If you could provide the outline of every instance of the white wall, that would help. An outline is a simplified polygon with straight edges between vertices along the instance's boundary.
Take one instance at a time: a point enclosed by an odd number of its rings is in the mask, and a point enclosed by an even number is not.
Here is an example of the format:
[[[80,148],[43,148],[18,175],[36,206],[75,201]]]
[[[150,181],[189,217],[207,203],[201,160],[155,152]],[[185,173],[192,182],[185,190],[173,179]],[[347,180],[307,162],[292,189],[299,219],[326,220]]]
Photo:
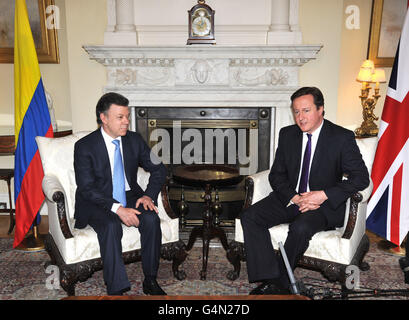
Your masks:
[[[321,89],[324,95],[326,112],[325,117],[331,121],[336,122],[339,74],[340,58],[342,23],[343,14],[342,7],[342,1],[331,0],[327,1],[317,0],[300,0],[300,28],[303,34],[303,43],[310,44],[320,44],[324,45],[318,55],[317,60],[310,62],[301,68],[300,73],[300,86],[315,86]]]
[[[66,6],[67,40],[67,54],[70,67],[68,85],[70,89],[71,112],[73,131],[92,130],[96,128],[95,106],[103,91],[103,87],[106,82],[106,76],[104,67],[97,62],[89,60],[88,56],[82,47],[84,45],[103,44],[104,33],[106,26],[106,0],[70,0],[65,2]]]
[[[360,64],[366,57],[372,0],[299,0],[299,22],[304,44],[322,44],[323,48],[319,53],[316,60],[308,63],[300,69],[300,85],[313,85],[321,88],[325,96],[326,104],[326,118],[345,126],[359,126],[362,119],[359,97],[360,84],[355,81]],[[96,129],[95,112],[95,105],[103,90],[106,80],[105,68],[100,64],[90,59],[81,46],[103,44],[107,23],[107,0],[56,0],[55,3],[60,7],[61,19],[61,28],[58,32],[61,64],[40,64],[44,84],[53,97],[56,116],[58,120],[72,122],[73,131],[90,130]],[[216,41],[240,41],[240,39],[228,39],[229,28],[243,24],[243,29],[263,31],[270,22],[271,4],[269,0],[209,0],[205,2],[216,10]],[[152,27],[167,25],[183,35],[183,45],[187,37],[187,11],[197,2],[193,0],[136,0],[135,20],[140,31]],[[12,116],[14,112],[13,64],[0,64],[0,113]],[[345,26],[345,7],[350,4],[357,5],[360,9],[360,30],[348,30]],[[382,96],[375,110],[377,115],[381,115],[386,88],[386,83],[380,86]],[[0,167],[13,167],[13,157],[0,157]],[[0,183],[0,197],[6,193],[5,183]],[[251,37],[251,32],[242,37]],[[267,42],[265,38],[255,40]],[[391,72],[387,69],[387,79]],[[149,44],[142,41],[140,45]]]

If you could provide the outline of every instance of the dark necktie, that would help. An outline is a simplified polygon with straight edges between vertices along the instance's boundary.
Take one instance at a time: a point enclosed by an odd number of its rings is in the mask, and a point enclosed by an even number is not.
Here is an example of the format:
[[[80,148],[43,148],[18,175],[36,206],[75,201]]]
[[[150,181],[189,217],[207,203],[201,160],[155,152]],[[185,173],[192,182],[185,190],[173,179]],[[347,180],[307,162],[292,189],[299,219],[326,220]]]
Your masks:
[[[311,156],[311,134],[307,133],[308,141],[305,149],[302,167],[302,168],[300,181],[298,193],[303,193],[307,191],[308,182],[309,176],[309,168]]]
[[[114,140],[111,142],[115,144],[114,162],[113,179],[113,198],[121,203],[125,208],[126,204],[126,200],[125,183],[124,172],[121,153],[120,146],[120,140]]]

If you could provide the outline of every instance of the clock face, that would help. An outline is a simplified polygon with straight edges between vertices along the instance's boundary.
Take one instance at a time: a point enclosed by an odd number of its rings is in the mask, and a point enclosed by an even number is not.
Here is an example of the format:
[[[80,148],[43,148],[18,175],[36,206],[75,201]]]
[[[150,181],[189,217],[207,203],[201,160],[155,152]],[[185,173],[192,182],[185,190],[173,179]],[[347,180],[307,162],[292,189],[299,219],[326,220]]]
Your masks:
[[[188,31],[189,37],[186,44],[188,45],[193,44],[216,44],[214,33],[214,17],[215,11],[211,9],[208,5],[206,5],[204,0],[198,0],[198,4],[192,7],[191,10],[188,10],[188,21],[189,27]]]
[[[211,23],[209,19],[205,16],[203,11],[199,11],[199,16],[193,19],[192,24],[192,28],[194,35],[201,36],[205,36],[209,34],[210,32],[211,27]]]

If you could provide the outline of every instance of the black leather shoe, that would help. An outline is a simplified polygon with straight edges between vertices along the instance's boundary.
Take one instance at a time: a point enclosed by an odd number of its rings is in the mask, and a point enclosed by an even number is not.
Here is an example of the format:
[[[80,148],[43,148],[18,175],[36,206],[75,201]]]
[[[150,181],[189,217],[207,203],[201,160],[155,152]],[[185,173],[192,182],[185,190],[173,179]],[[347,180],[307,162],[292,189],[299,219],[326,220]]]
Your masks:
[[[145,279],[143,282],[143,293],[147,295],[167,295],[159,285],[156,280],[149,280]]]
[[[250,292],[250,295],[283,295],[290,294],[289,290],[278,286],[272,283],[268,283],[264,282]]]

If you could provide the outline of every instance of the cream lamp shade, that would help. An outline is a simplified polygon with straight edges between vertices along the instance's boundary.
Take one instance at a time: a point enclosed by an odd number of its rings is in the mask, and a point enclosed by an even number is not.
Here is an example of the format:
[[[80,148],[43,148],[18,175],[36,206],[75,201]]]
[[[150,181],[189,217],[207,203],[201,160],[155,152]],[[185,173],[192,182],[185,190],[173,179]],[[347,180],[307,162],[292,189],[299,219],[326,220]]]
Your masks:
[[[386,82],[385,73],[384,69],[376,68],[373,74],[372,73],[372,78],[370,82],[375,83],[382,83]]]
[[[362,64],[360,68],[360,70],[356,80],[360,82],[371,82],[372,80],[372,76],[374,72],[375,69],[373,61],[369,60],[365,60]]]

